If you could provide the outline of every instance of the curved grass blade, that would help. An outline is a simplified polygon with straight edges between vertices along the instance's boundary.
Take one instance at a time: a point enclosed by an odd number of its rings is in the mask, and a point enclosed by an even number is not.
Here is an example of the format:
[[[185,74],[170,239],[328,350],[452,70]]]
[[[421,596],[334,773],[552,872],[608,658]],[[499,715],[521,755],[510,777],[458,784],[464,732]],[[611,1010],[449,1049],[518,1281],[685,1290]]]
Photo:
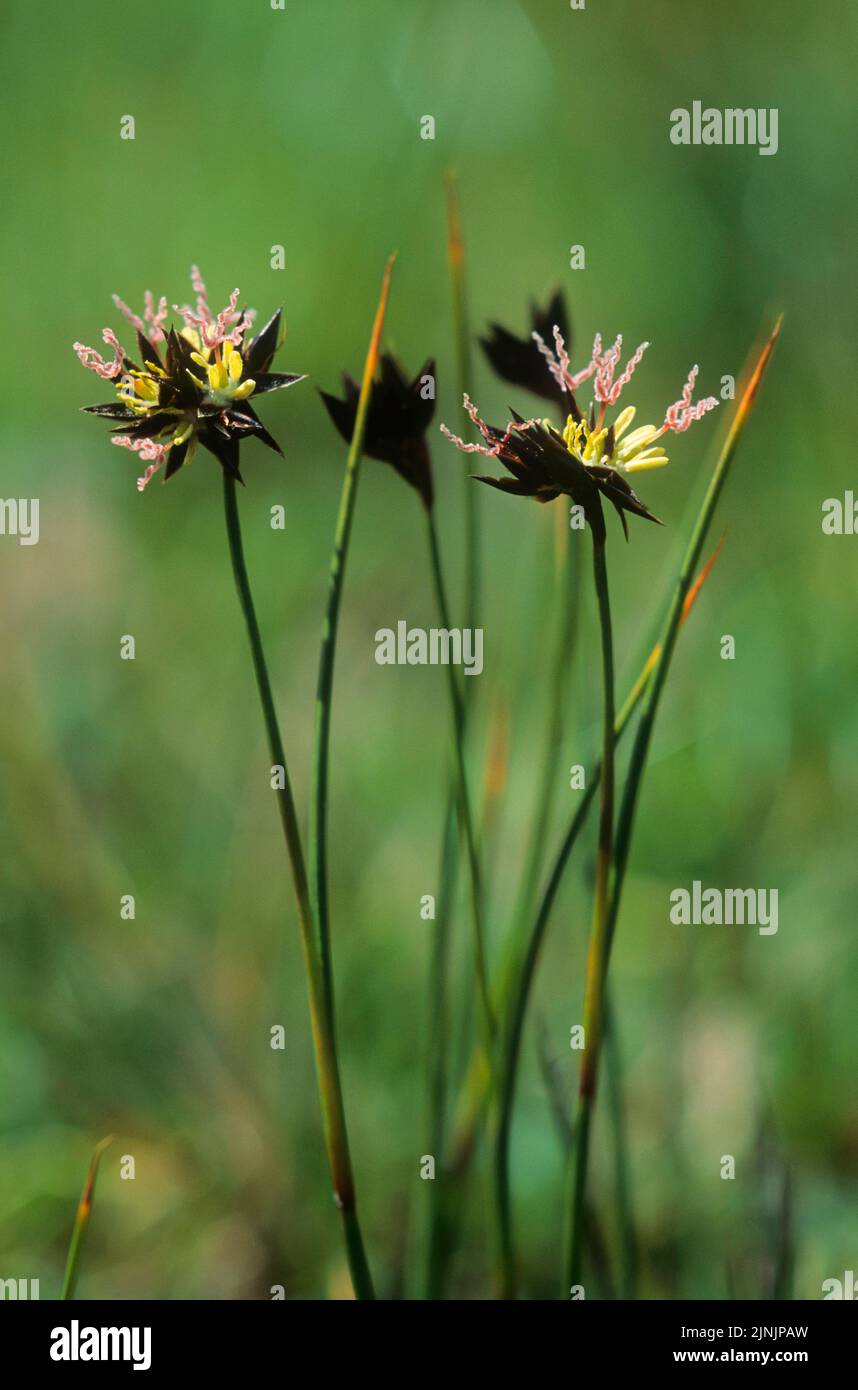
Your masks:
[[[69,1300],[73,1298],[79,1274],[80,1258],[84,1240],[90,1221],[99,1166],[102,1155],[113,1141],[114,1136],[110,1135],[101,1140],[94,1149],[87,1175],[78,1204],[68,1252],[61,1296],[61,1300]]]

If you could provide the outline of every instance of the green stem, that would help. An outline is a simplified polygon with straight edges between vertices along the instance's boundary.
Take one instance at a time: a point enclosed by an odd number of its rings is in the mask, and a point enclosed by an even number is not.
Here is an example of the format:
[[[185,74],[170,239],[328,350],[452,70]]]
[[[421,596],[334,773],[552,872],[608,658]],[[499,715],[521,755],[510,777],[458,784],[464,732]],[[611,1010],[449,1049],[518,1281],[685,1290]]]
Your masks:
[[[513,1245],[512,1221],[509,1188],[509,1147],[524,1024],[545,933],[569,858],[585,822],[601,780],[601,763],[597,761],[589,775],[585,790],[561,844],[523,949],[511,964],[502,982],[498,1014],[504,1020],[499,1043],[498,1098],[493,1131],[496,1206],[504,1226],[503,1246],[511,1250]],[[464,1154],[470,1154],[484,1092],[476,1082],[471,1088],[469,1110],[464,1123],[460,1124],[456,1148]],[[621,739],[645,690],[650,672],[645,666],[618,715],[615,726],[615,743]]]
[[[437,1168],[442,1171],[446,1139],[447,1077],[449,1057],[449,1013],[448,986],[451,920],[457,861],[456,820],[455,796],[451,794],[447,802],[444,821],[439,889],[429,977],[429,1012],[427,1022],[427,1152],[435,1157]],[[423,1298],[436,1301],[442,1294],[446,1260],[446,1186],[440,1170],[435,1180],[427,1183],[425,1266],[423,1273]]]
[[[310,812],[309,853],[311,900],[317,928],[327,1004],[334,1028],[334,986],[330,934],[327,839],[330,734],[333,684],[338,627],[347,555],[355,511],[361,456],[360,452],[364,423],[362,419],[357,421],[346,465],[330,564],[327,602],[322,634],[317,685],[313,770]]]
[[[521,948],[521,925],[528,921],[544,860],[545,846],[558,784],[557,758],[562,734],[567,678],[574,652],[575,622],[578,591],[578,546],[570,544],[569,529],[564,524],[556,584],[560,591],[557,611],[556,642],[549,680],[549,700],[535,814],[514,920],[513,941]],[[556,502],[565,520],[565,497]]]
[[[326,1144],[335,1199],[341,1213],[348,1261],[356,1297],[372,1300],[374,1291],[359,1227],[335,1037],[325,991],[322,961],[315,937],[306,869],[294,801],[266,662],[244,557],[234,477],[225,468],[223,472],[225,517],[235,583],[248,635],[258,690],[273,765],[282,768],[282,786],[277,789],[278,808],[291,867],[303,949]]]
[[[605,1067],[613,1133],[616,1203],[621,1249],[621,1297],[627,1300],[634,1300],[637,1270],[637,1245],[630,1188],[627,1137],[623,1091],[623,1073],[622,1058],[615,1015],[611,1003],[610,992],[606,990],[605,1017]]]
[[[470,902],[474,941],[475,964],[484,1044],[490,1052],[495,1026],[490,997],[484,936],[482,879],[476,832],[467,776],[464,747],[465,735],[465,721],[464,702],[454,666],[449,662],[446,667],[451,717],[453,751],[458,811],[461,830],[465,845],[469,872]],[[432,577],[441,624],[444,629],[450,630],[450,612],[443,575],[437,531],[432,510],[426,511]]]
[[[585,1204],[591,1116],[597,1081],[604,1013],[604,987],[608,950],[608,894],[613,844],[615,720],[614,695],[613,648],[604,533],[593,531],[594,557],[594,579],[598,603],[601,639],[603,686],[603,741],[600,816],[593,917],[588,961],[584,1013],[584,1048],[581,1055],[578,1108],[573,1143],[571,1210],[569,1226],[565,1285],[567,1297],[569,1287],[579,1283],[584,1236]]]
[[[365,363],[351,440],[346,463],[329,572],[327,603],[321,642],[317,687],[313,767],[310,812],[310,870],[311,900],[316,926],[326,1005],[333,1033],[335,1027],[334,992],[328,897],[327,820],[331,710],[338,624],[348,549],[356,505],[359,474],[373,381],[376,369],[393,265],[395,257],[391,255],[386,265]]]
[[[528,944],[528,916],[538,881],[557,782],[557,751],[560,742],[566,679],[573,651],[572,641],[577,592],[577,550],[569,544],[568,530],[564,525],[558,576],[560,587],[556,644],[549,682],[549,708],[533,826],[512,927],[502,965],[501,998],[510,995],[512,982],[521,971]],[[499,1059],[499,1084],[493,1107],[492,1128],[494,1205],[499,1237],[497,1282],[500,1299],[515,1298],[517,1281],[510,1192],[509,1149],[512,1101],[511,1085],[520,1037],[520,1022],[513,1011],[504,1018]]]

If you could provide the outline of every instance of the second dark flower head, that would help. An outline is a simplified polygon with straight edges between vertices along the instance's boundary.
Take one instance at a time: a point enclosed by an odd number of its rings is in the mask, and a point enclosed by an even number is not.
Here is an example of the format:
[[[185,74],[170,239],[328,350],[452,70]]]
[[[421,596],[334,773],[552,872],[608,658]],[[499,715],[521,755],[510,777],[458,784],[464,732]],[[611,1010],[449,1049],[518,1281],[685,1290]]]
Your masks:
[[[488,333],[479,340],[487,359],[497,375],[506,382],[565,408],[565,392],[547,371],[545,361],[535,339],[549,340],[555,324],[572,351],[572,344],[569,318],[563,293],[560,289],[555,289],[543,310],[533,301],[530,310],[530,330],[522,338],[495,322],[490,323]]]
[[[379,376],[373,384],[367,413],[363,452],[370,457],[388,464],[417,491],[426,509],[431,510],[434,499],[430,454],[426,435],[435,410],[435,362],[429,358],[411,381],[394,356],[388,353],[381,356]],[[345,371],[342,375],[343,397],[339,398],[321,390],[320,394],[331,420],[346,443],[350,442],[353,436],[360,392],[358,383]]]

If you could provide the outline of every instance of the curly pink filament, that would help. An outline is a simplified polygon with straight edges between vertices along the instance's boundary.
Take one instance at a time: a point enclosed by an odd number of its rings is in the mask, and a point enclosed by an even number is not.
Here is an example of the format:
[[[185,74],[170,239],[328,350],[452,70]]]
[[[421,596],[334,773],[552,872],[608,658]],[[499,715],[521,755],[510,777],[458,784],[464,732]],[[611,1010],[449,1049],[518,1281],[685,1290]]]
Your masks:
[[[73,348],[83,366],[88,369],[93,371],[103,379],[113,379],[121,373],[125,354],[114,333],[108,328],[104,328],[102,335],[102,340],[114,350],[114,362],[108,362],[94,349],[86,346],[78,341],[73,344]]]
[[[692,404],[693,389],[699,369],[696,364],[691,370],[682,392],[680,399],[667,408],[660,434],[668,430],[678,433],[685,432],[695,420],[696,421],[719,404],[718,400],[713,397],[704,398]]]
[[[126,448],[138,454],[141,460],[150,464],[143,475],[137,479],[137,485],[138,491],[142,492],[163,464],[167,456],[170,445],[157,442],[151,438],[135,439],[127,435],[112,436],[112,442],[120,447]]]
[[[491,441],[491,431],[466,393],[463,398],[464,408],[483,437],[484,444],[467,442],[455,435],[442,423],[440,427],[441,433],[463,453],[478,453],[487,457],[499,457],[515,432],[521,432],[542,422],[536,417],[520,422],[512,421],[508,424],[502,437],[493,443]]]
[[[614,382],[614,373],[620,361],[622,348],[622,335],[618,335],[612,348],[602,355],[594,344],[594,360],[597,365],[596,379],[594,385],[594,396],[603,405],[615,404],[624,388],[628,383],[649,345],[646,341],[640,344],[619,377]]]
[[[555,354],[547,345],[539,333],[533,331],[532,336],[539,351],[545,358],[550,372],[562,390],[572,393],[593,375],[597,365],[597,355],[601,348],[601,336],[596,334],[591,360],[585,368],[576,374],[570,374],[569,369],[570,360],[560,328],[555,324],[553,331]]]

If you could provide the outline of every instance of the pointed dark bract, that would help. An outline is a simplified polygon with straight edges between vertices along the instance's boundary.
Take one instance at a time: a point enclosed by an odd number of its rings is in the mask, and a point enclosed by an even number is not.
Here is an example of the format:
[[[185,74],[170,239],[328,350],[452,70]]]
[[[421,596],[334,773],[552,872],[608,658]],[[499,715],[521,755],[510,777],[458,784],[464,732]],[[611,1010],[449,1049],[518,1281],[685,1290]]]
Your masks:
[[[204,426],[200,432],[200,443],[212,453],[227,473],[243,485],[244,481],[239,470],[239,440],[233,436],[226,436],[219,430],[209,423]]]
[[[127,407],[118,402],[81,407],[81,411],[105,418],[126,421],[132,421],[138,418],[134,412]]]
[[[248,370],[247,375],[252,376],[255,382],[254,396],[290,386],[305,379],[305,375],[300,374],[260,372],[252,373]]]
[[[562,407],[565,414],[569,409],[569,397],[559,386],[550,373],[547,363],[532,337],[532,332],[537,332],[550,348],[553,344],[553,329],[557,326],[571,352],[571,341],[568,317],[563,292],[558,289],[553,292],[544,309],[532,303],[530,314],[530,328],[524,337],[519,337],[497,323],[490,323],[488,334],[479,340],[491,367],[501,379]]]
[[[368,408],[363,452],[369,457],[389,464],[418,492],[425,507],[431,509],[434,498],[430,456],[426,435],[435,410],[435,361],[429,358],[410,383],[395,357],[386,353],[381,358],[379,375],[373,386]],[[360,392],[357,382],[348,374],[342,373],[343,399],[324,392],[320,394],[333,424],[345,441],[350,444],[353,435]],[[427,394],[427,378],[432,382],[431,394]]]
[[[184,464],[188,451],[189,445],[187,441],[183,443],[175,446],[170,450],[165,468],[164,475],[165,481],[169,480]]]
[[[249,343],[244,354],[245,363],[248,374],[255,377],[257,373],[265,373],[269,369],[278,345],[278,338],[282,314],[282,310],[278,309],[271,318]]]

